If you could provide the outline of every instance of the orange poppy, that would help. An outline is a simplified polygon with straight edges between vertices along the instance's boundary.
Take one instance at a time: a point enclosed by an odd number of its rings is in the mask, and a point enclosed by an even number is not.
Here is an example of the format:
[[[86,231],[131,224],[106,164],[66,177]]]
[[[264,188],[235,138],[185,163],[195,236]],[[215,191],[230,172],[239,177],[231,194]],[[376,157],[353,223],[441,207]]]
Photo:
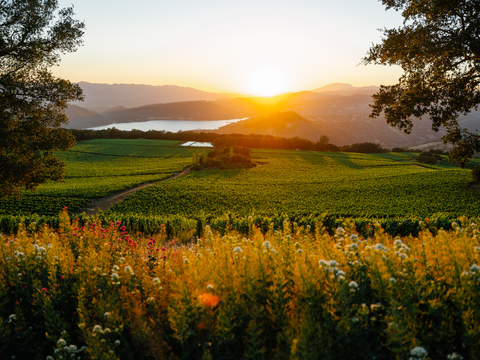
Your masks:
[[[207,306],[214,307],[218,304],[220,300],[217,296],[207,293],[203,293],[198,296],[198,300],[203,304]]]

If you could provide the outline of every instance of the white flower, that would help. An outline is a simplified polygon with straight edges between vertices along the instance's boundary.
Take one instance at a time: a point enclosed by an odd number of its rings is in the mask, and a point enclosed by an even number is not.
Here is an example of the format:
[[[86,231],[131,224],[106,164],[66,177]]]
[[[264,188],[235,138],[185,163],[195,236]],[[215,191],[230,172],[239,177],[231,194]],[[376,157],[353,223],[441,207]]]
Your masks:
[[[60,347],[65,347],[67,343],[66,342],[64,339],[59,339],[57,342],[57,346]]]
[[[349,248],[350,248],[350,251],[356,250],[358,249],[358,245],[354,243],[352,244],[351,244]]]
[[[302,253],[303,251],[303,250],[299,248],[298,250],[297,248],[297,253]]]
[[[235,247],[233,251],[236,253],[239,253],[243,251],[241,247],[240,246],[236,246],[238,247]]]
[[[358,289],[358,284],[354,281],[352,281],[349,283],[349,287],[354,289]]]
[[[16,320],[16,315],[15,314],[11,314],[9,317],[10,322],[12,320]]]
[[[206,290],[213,290],[214,288],[215,287],[211,284],[208,284],[206,288],[208,289]]]
[[[118,271],[120,269],[118,265],[114,265],[112,268],[112,271]]]
[[[378,243],[375,245],[375,249],[378,250],[382,251],[386,250],[386,247],[382,244]]]
[[[102,327],[99,325],[95,325],[93,328],[92,333],[93,331],[93,336],[94,336],[98,333],[102,332]]]
[[[185,264],[188,264],[189,262],[188,258],[184,258],[183,261]]]
[[[119,346],[121,344],[120,340],[116,340],[114,344],[116,345],[114,346]]]
[[[271,246],[270,242],[269,241],[265,241],[262,245],[266,249],[268,250]]]
[[[329,264],[331,265],[329,266],[335,266],[339,264],[334,260],[330,260]]]
[[[318,262],[320,267],[321,266],[328,266],[329,264],[330,263],[324,260],[320,260]]]
[[[108,319],[109,317],[110,319],[110,314],[111,316],[110,312],[105,312],[104,315],[104,317]]]
[[[336,234],[339,235],[343,235],[345,232],[346,231],[342,228],[340,227],[336,229]]]
[[[447,354],[447,359],[450,360],[463,360],[463,356],[461,356],[461,355],[454,352],[452,354],[448,355]]]
[[[473,272],[477,273],[480,272],[480,267],[477,265],[475,264],[470,267],[470,271]]]
[[[114,281],[119,279],[119,275],[117,273],[113,273],[111,276],[112,280],[114,280]]]
[[[157,277],[153,279],[153,284],[157,286],[160,285],[160,279]]]
[[[390,283],[395,283],[398,281],[393,277],[392,276],[389,280]]]
[[[134,274],[132,269],[131,267],[127,265],[124,270],[125,273],[128,274],[132,275]]]
[[[355,234],[351,234],[350,239],[352,242],[356,243],[358,240],[358,236]]]
[[[413,356],[409,359],[425,359],[428,353],[427,352],[423,347],[419,346],[416,347],[410,350],[410,355]]]

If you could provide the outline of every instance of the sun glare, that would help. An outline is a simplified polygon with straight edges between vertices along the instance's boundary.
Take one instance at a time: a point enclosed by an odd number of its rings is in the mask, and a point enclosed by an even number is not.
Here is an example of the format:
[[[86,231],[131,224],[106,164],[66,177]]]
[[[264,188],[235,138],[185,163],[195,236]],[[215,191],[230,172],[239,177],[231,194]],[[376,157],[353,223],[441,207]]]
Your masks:
[[[271,68],[264,68],[256,71],[251,77],[251,88],[254,95],[261,96],[272,96],[277,95],[285,91],[284,88],[284,79],[281,73]]]

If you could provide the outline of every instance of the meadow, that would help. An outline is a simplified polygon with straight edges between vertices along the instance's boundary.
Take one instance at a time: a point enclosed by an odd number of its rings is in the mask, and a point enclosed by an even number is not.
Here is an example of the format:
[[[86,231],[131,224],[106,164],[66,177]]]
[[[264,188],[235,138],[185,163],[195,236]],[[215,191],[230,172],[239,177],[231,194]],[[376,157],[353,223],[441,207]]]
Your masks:
[[[45,227],[39,232],[23,227],[15,236],[3,237],[0,246],[0,357],[7,359],[289,359],[480,359],[480,232],[477,223],[454,224],[451,231],[439,231],[436,236],[425,230],[417,237],[393,237],[383,232],[377,223],[374,237],[360,237],[348,221],[330,236],[319,223],[316,229],[285,223],[282,231],[275,230],[273,224],[265,235],[251,221],[246,236],[230,230],[223,236],[206,228],[205,236],[187,246],[166,238],[164,230],[151,237],[126,232],[126,227],[120,222],[100,225],[98,219],[82,226],[63,212],[58,230]]]

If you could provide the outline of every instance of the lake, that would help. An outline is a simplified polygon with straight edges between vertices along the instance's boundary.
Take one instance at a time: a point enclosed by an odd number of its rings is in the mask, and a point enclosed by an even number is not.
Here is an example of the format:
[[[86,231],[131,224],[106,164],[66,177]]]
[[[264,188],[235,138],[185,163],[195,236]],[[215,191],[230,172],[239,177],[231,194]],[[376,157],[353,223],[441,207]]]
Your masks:
[[[119,123],[89,128],[93,130],[101,130],[115,127],[116,129],[129,131],[135,129],[144,131],[155,130],[163,130],[167,132],[173,132],[195,130],[214,130],[230,123],[232,123],[245,119],[232,119],[228,120],[209,120],[201,121],[179,120],[154,120],[142,122]]]

